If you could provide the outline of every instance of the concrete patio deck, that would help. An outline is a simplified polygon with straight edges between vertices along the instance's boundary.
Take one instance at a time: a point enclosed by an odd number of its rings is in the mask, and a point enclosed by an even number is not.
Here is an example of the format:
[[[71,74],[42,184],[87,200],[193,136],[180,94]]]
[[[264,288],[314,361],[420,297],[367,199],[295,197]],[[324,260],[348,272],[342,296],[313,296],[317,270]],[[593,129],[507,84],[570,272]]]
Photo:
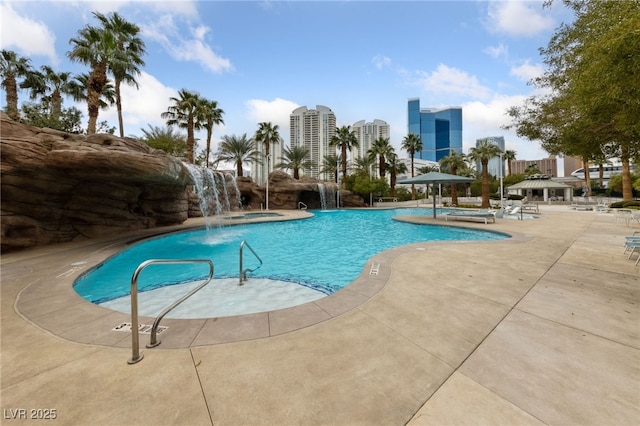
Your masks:
[[[326,299],[282,311],[225,319],[163,321],[169,328],[159,348],[147,349],[148,335],[141,335],[140,344],[144,359],[135,365],[126,364],[131,355],[131,335],[110,330],[125,316],[81,300],[69,286],[77,276],[131,241],[158,231],[141,232],[115,238],[70,243],[1,255],[1,423],[5,425],[23,424],[98,425],[497,425],[640,425],[640,268],[623,253],[624,236],[640,228],[616,224],[612,214],[542,205],[538,220],[496,220],[495,224],[458,223],[454,225],[506,232],[514,237],[504,241],[419,243],[391,249],[370,259],[359,278],[350,286]],[[445,225],[444,221],[425,216],[404,219]],[[371,264],[377,263],[378,275],[370,274]]]

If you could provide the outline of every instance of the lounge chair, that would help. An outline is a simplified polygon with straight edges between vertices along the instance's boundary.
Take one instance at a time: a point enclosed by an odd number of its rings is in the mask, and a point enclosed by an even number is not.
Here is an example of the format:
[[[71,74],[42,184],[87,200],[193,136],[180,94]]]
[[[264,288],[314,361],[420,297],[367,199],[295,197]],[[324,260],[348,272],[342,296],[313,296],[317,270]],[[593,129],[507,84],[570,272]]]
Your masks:
[[[449,219],[456,220],[462,220],[475,221],[482,220],[487,225],[491,220],[495,224],[495,212],[489,211],[460,210],[454,210],[449,212],[445,216],[445,221],[448,221]]]

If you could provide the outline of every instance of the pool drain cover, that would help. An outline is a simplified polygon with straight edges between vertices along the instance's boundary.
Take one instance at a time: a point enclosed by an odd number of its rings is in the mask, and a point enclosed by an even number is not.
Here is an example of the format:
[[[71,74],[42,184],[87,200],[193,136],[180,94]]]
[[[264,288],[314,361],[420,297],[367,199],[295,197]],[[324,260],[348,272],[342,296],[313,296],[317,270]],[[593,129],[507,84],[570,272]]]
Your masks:
[[[131,332],[131,323],[125,322],[127,323],[122,323],[113,328],[112,331]],[[152,325],[139,324],[138,329],[140,334],[151,334]],[[165,326],[158,326],[157,331],[157,335],[161,334],[169,328]]]

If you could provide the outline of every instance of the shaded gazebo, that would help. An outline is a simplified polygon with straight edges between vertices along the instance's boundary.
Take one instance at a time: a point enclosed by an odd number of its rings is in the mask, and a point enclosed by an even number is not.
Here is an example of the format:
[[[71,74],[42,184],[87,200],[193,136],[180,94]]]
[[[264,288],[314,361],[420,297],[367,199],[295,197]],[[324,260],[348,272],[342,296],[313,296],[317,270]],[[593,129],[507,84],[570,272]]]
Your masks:
[[[547,201],[551,200],[572,201],[574,188],[575,187],[554,181],[546,175],[532,175],[525,180],[516,184],[507,187],[508,193],[526,196],[529,201]]]

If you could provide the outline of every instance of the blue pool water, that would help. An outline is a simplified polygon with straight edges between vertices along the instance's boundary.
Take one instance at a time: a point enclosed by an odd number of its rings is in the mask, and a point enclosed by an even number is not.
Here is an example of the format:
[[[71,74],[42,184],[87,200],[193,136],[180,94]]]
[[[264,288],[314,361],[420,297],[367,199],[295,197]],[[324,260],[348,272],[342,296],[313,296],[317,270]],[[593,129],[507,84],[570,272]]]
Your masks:
[[[239,246],[245,240],[263,261],[263,266],[248,276],[297,283],[328,295],[342,288],[359,276],[368,258],[389,248],[411,243],[435,240],[494,240],[508,238],[506,235],[494,232],[444,226],[411,224],[392,220],[394,216],[433,214],[430,209],[410,209],[313,211],[314,217],[307,219],[277,222],[246,224],[176,233],[138,243],[106,261],[77,280],[73,287],[77,293],[91,302],[100,303],[125,296],[130,293],[131,277],[138,265],[149,259],[211,259],[215,266],[214,278],[239,278]],[[207,275],[208,269],[201,265],[186,266],[152,265],[144,270],[139,277],[138,288],[140,292],[201,279]],[[245,246],[244,253],[244,268],[258,267],[258,262]]]

